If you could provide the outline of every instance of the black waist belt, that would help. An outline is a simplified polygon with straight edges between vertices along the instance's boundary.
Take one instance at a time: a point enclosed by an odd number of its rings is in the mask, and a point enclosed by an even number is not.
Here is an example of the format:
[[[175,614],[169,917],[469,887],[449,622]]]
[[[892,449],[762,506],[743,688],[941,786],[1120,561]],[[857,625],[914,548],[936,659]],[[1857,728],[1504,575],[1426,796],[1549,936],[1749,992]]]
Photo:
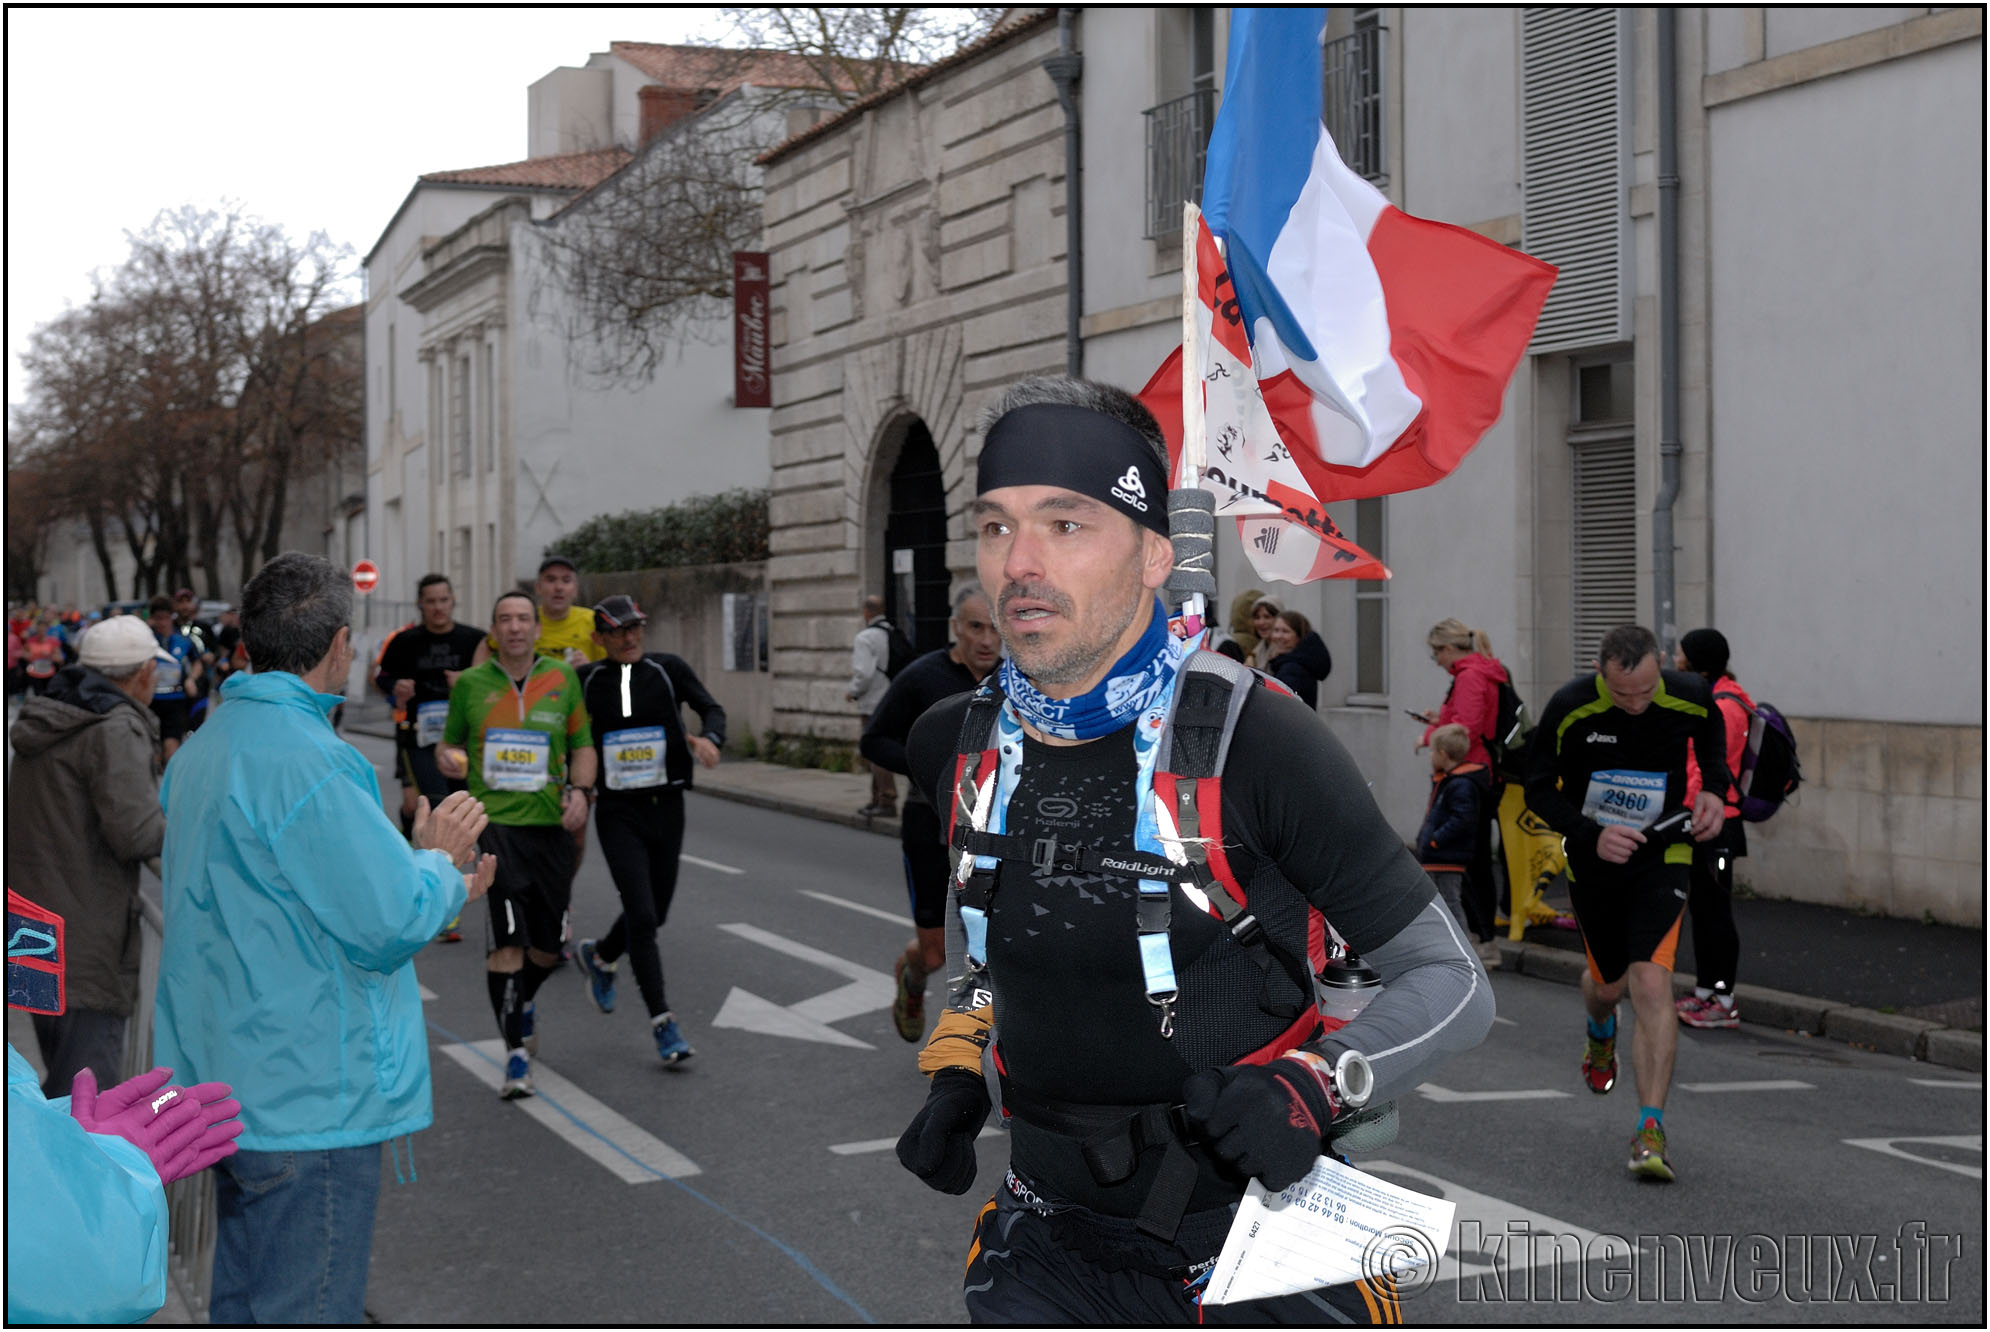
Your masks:
[[[1004,1076],[1001,1082],[1004,1108],[1038,1129],[1078,1141],[1088,1171],[1102,1187],[1123,1183],[1137,1172],[1141,1151],[1158,1147],[1165,1153],[1134,1224],[1141,1232],[1166,1242],[1174,1239],[1198,1178],[1198,1167],[1188,1148],[1200,1140],[1178,1104],[1156,1103],[1141,1105],[1110,1105],[1064,1102],[1023,1089]]]

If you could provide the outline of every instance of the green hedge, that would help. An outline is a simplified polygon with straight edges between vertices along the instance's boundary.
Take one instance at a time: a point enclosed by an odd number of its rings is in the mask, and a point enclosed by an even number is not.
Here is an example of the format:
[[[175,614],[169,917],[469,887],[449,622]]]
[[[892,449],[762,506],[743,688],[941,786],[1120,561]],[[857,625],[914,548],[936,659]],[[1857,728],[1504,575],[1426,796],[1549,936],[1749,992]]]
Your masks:
[[[759,561],[768,558],[769,496],[766,490],[737,489],[714,495],[697,496],[663,508],[598,516],[553,543],[544,553],[561,553],[574,560],[581,572],[616,572],[669,567]]]

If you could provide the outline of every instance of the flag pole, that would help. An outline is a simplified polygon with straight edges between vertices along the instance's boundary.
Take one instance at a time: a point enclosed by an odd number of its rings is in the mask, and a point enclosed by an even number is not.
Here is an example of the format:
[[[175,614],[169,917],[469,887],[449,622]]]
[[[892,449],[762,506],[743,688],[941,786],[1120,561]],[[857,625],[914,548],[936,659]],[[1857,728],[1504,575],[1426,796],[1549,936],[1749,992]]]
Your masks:
[[[1182,389],[1182,447],[1179,471],[1168,497],[1169,530],[1174,549],[1174,564],[1168,585],[1170,603],[1178,608],[1171,626],[1178,635],[1207,645],[1209,634],[1208,608],[1216,596],[1213,553],[1214,499],[1200,484],[1206,461],[1206,419],[1200,338],[1197,257],[1201,214],[1193,201],[1184,203],[1181,385]]]

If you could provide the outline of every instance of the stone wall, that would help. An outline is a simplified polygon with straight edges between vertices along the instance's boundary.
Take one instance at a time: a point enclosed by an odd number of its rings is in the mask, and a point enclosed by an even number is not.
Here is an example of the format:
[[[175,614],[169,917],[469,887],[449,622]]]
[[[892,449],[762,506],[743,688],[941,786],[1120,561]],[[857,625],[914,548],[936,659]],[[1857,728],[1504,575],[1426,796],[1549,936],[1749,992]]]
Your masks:
[[[1806,780],[1797,796],[1768,823],[1749,826],[1750,855],[1737,864],[1736,880],[1763,896],[1862,908],[1893,916],[1981,928],[1984,924],[1983,803],[1983,732],[1981,727],[1790,718]]]
[[[753,562],[580,575],[577,605],[590,606],[609,594],[630,594],[648,617],[644,650],[669,652],[683,658],[716,701],[726,710],[729,741],[750,731],[758,738],[772,725],[770,676],[761,670],[724,670],[723,595],[730,593],[766,598],[766,565]],[[687,726],[696,719],[687,711]]]
[[[990,396],[1020,377],[1063,369],[1065,318],[1062,113],[1040,61],[1057,50],[1054,22],[1029,23],[912,88],[847,116],[769,160],[765,178],[765,232],[772,268],[771,552],[773,726],[780,732],[854,741],[862,720],[845,698],[860,595],[883,588],[887,482],[909,423],[916,417],[929,429],[941,459],[949,513],[947,561],[957,575],[972,569],[972,548],[965,519],[978,443],[973,423]]]

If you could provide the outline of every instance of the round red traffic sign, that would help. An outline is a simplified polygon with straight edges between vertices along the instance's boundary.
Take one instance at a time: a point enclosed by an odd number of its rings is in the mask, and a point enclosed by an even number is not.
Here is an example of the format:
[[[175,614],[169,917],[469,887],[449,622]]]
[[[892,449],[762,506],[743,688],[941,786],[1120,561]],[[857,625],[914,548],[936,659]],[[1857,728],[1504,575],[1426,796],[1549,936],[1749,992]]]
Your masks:
[[[379,580],[379,569],[371,560],[361,560],[355,564],[352,574],[354,586],[362,594],[369,593],[376,587]]]

